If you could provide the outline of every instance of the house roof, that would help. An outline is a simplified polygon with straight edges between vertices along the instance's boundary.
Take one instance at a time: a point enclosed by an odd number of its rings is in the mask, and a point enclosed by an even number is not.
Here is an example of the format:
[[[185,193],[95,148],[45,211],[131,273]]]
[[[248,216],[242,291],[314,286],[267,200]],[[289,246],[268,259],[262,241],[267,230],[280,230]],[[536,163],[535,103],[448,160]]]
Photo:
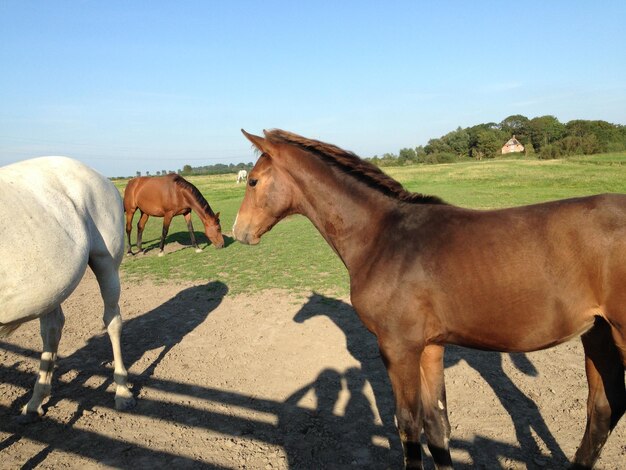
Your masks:
[[[514,145],[521,145],[521,144],[516,138],[514,134],[511,139],[510,139],[504,144],[505,146]]]

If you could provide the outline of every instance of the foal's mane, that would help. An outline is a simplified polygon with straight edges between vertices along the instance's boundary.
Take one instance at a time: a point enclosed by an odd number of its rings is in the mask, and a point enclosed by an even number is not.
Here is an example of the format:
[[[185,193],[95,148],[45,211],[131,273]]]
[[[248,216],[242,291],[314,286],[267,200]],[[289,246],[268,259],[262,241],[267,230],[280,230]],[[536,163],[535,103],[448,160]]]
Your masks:
[[[191,193],[191,194],[201,207],[206,214],[212,217],[215,215],[207,201],[196,187],[185,179],[179,175],[173,173],[172,178],[173,182],[178,186]]]
[[[265,132],[265,137],[272,143],[293,145],[309,152],[346,174],[354,178],[372,188],[400,201],[409,203],[436,204],[446,204],[443,200],[436,196],[431,196],[407,191],[399,182],[387,175],[376,166],[360,158],[356,154],[342,149],[334,145],[303,137],[290,132],[278,129],[273,129]]]

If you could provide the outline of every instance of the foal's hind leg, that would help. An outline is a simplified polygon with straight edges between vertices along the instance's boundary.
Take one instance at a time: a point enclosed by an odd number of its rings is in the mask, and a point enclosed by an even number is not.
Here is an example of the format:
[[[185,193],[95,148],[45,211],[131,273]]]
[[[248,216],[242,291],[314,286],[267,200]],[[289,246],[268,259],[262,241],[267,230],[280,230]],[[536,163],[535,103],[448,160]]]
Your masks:
[[[141,216],[138,222],[137,227],[138,231],[137,238],[137,244],[138,252],[143,252],[142,245],[142,237],[145,226],[149,217],[149,215],[145,213],[141,212]]]
[[[624,379],[624,368],[623,359],[614,342],[611,332],[611,327],[603,319],[597,318],[594,327],[581,337],[585,351],[586,369],[589,388],[587,407],[587,424],[583,438],[574,458],[573,468],[591,468],[597,459],[610,433],[626,410],[626,389]]]
[[[125,214],[126,220],[126,232],[128,240],[128,249],[127,254],[132,254],[132,248],[131,250],[132,245],[131,241],[132,223],[132,219],[133,219],[136,208],[132,209],[128,209]]]
[[[192,223],[191,213],[187,213],[189,214],[184,214],[184,217],[190,234],[190,238],[193,246],[194,246],[196,252],[198,253],[202,251],[198,246],[196,240]]]
[[[33,418],[43,415],[42,403],[44,399],[50,395],[51,387],[51,382],[57,354],[58,347],[65,320],[60,304],[56,309],[40,317],[40,332],[43,342],[43,351],[41,357],[38,375],[34,388],[32,397],[22,410],[22,414],[29,418],[24,419],[28,421]]]
[[[119,307],[120,287],[118,268],[108,254],[90,258],[89,264],[97,278],[104,303],[104,312],[103,319],[111,341],[114,361],[114,380],[116,384],[115,406],[119,411],[134,407],[135,401],[127,384],[127,371],[124,365],[122,356],[121,345],[122,320]]]
[[[164,254],[164,248],[165,240],[167,236],[173,215],[168,213],[167,212],[164,216],[163,221],[163,225],[161,238],[160,243],[160,250],[158,256],[163,256]]]

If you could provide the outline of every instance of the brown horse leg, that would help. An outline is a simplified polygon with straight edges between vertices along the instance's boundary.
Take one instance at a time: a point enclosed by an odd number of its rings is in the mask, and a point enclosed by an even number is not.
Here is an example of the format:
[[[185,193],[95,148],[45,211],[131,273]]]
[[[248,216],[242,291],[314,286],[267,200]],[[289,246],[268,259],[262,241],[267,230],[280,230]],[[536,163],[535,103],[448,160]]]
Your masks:
[[[142,235],[149,216],[148,214],[141,212],[141,216],[138,222],[137,227],[138,231],[137,238],[137,244],[138,252],[143,252],[142,245]]]
[[[594,327],[582,336],[582,340],[585,352],[586,370],[589,388],[587,407],[587,423],[585,433],[575,456],[572,468],[591,468],[599,456],[600,452],[610,433],[626,410],[626,388],[624,380],[624,367],[622,357],[614,342],[609,324],[602,319],[597,318]]]
[[[184,214],[184,217],[190,234],[190,238],[192,243],[197,253],[201,251],[198,246],[196,240],[192,223],[191,213],[187,213],[189,214]]]
[[[424,428],[429,450],[438,469],[453,469],[449,447],[450,425],[448,420],[444,376],[444,365],[443,361],[444,347],[437,345],[430,345],[425,348],[420,360],[421,384],[421,401],[423,413]]]
[[[164,256],[164,251],[163,253],[164,248],[165,240],[167,236],[171,222],[173,216],[171,214],[167,213],[164,215],[162,233],[160,243],[160,250],[158,256]]]
[[[418,371],[421,353],[420,349],[404,347],[392,341],[387,344],[379,339],[380,351],[390,379],[396,402],[396,418],[398,430],[403,447],[405,464],[406,469],[423,469],[420,435],[422,425],[422,413],[420,401],[420,375]]]
[[[128,240],[128,249],[127,253],[128,255],[132,254],[131,231],[132,233],[132,219],[133,219],[136,208],[134,209],[130,209],[126,211],[126,232]]]

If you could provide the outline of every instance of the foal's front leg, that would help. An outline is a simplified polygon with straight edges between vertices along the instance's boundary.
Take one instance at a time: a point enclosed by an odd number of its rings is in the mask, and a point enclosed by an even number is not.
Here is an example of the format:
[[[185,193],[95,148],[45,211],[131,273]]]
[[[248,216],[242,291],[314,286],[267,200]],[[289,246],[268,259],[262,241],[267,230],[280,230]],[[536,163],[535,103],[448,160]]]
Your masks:
[[[24,421],[29,421],[43,415],[42,403],[44,399],[50,395],[52,377],[63,326],[66,322],[60,305],[56,309],[40,317],[40,332],[43,342],[43,351],[41,357],[38,375],[34,388],[32,397],[22,410],[22,415],[24,415]]]
[[[420,358],[423,350],[401,345],[392,340],[388,342],[379,338],[379,343],[381,354],[389,375],[395,398],[396,408],[396,417],[397,425],[404,452],[405,468],[410,469],[422,469],[423,467],[420,437],[422,426],[422,413],[420,397],[421,379],[419,370]]]
[[[420,366],[421,382],[421,401],[423,413],[424,429],[429,449],[437,469],[452,469],[452,461],[449,449],[450,427],[448,418],[444,376],[444,347],[437,345],[429,345],[424,350],[421,356]]]

